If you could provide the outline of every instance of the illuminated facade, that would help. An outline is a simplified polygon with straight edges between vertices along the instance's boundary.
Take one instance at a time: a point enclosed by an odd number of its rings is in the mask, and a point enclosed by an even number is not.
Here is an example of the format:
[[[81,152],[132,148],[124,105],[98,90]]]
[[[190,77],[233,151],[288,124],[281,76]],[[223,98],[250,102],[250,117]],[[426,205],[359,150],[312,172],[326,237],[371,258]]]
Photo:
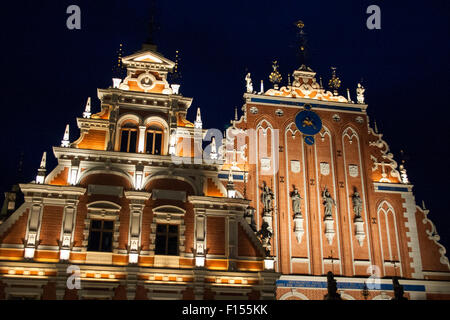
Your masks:
[[[398,166],[381,134],[370,126],[364,101],[364,88],[358,84],[355,102],[338,94],[340,82],[334,70],[329,84],[331,91],[326,90],[311,69],[304,65],[294,71],[286,86],[281,86],[277,62],[270,77],[273,88],[254,90],[250,73],[246,76],[247,90],[241,116],[236,115],[223,138],[219,130],[204,130],[199,108],[194,122],[187,121],[186,114],[193,101],[179,94],[180,84],[167,82],[176,64],[157,53],[154,47],[148,47],[121,60],[127,69],[127,77],[113,79],[113,87],[97,90],[102,111],[93,114],[89,98],[82,118],[76,118],[81,137],[70,143],[68,125],[60,146],[52,148],[59,164],[47,174],[45,153],[34,182],[19,185],[26,201],[0,223],[0,299],[322,299],[326,293],[326,273],[333,271],[342,299],[389,299],[393,296],[392,277],[398,276],[408,299],[450,299],[449,263],[426,209],[417,206],[403,165]]]
[[[26,201],[0,225],[0,298],[11,299],[274,299],[277,273],[268,269],[263,247],[244,217],[250,200],[225,197],[226,191],[219,180],[218,173],[224,161],[208,164],[192,160],[196,150],[200,150],[204,132],[199,111],[195,124],[184,119],[193,99],[178,94],[179,84],[168,84],[167,75],[175,68],[175,63],[158,54],[153,46],[122,59],[127,71],[126,79],[113,79],[113,87],[97,90],[102,110],[92,115],[90,98],[82,118],[76,119],[81,133],[79,139],[69,143],[69,129],[67,125],[60,147],[52,148],[59,164],[47,174],[45,153],[43,157],[35,182],[20,185]]]

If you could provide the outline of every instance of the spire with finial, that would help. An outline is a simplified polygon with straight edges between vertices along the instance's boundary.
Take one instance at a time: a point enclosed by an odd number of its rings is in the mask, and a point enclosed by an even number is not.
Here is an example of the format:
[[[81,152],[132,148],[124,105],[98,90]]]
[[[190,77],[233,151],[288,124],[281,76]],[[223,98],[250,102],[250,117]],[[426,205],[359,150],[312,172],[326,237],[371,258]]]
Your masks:
[[[236,106],[235,109],[235,115],[234,120],[237,121],[238,119],[238,110]]]
[[[260,94],[264,94],[264,82],[265,81],[261,80],[260,89]]]
[[[201,118],[200,107],[198,107],[197,110],[196,119],[194,123],[194,127],[197,128],[201,129],[202,127],[202,122]]]
[[[278,70],[279,67],[278,62],[279,61],[275,60],[272,65],[273,70],[269,77],[270,82],[272,82],[274,86],[274,89],[278,90],[279,86],[280,81],[281,83],[282,77]]]
[[[376,120],[374,120],[374,129],[376,134],[378,134],[378,129]]]
[[[336,97],[338,94],[338,89],[339,89],[341,84],[341,80],[337,77],[336,72],[336,67],[331,67],[332,72],[332,76],[328,83],[329,87],[333,90],[333,93]]]
[[[113,79],[112,77],[113,84],[113,88],[119,88],[119,86],[124,76],[124,71],[125,69],[122,62],[123,52],[122,43],[120,43],[119,48],[117,52],[117,61],[115,61],[112,69],[112,73]]]
[[[43,155],[41,160],[39,170],[38,168],[38,173],[36,177],[36,183],[39,184],[43,184],[45,179],[46,173],[46,152],[43,152]]]
[[[216,144],[215,137],[212,137],[211,147],[210,154],[210,159],[214,160],[218,158],[218,156]]]
[[[83,113],[83,118],[90,118],[91,114],[91,99],[92,98],[88,97],[87,102],[85,107],[85,111]]]
[[[171,85],[172,90],[173,94],[179,94],[179,90],[181,83],[182,76],[180,68],[181,55],[179,50],[176,50],[175,57],[175,63],[172,74],[170,75],[172,84]]]
[[[61,142],[61,147],[69,147],[69,124],[67,124],[65,130],[64,134],[63,139]]]
[[[297,36],[298,45],[298,49],[297,54],[299,58],[300,66],[305,65],[306,67],[307,63],[307,43],[306,34],[303,29],[305,25],[304,24],[302,20],[298,20],[295,24],[298,29]]]
[[[155,41],[155,34],[158,28],[155,16],[156,17],[157,8],[155,0],[150,0],[149,3],[150,7],[149,9],[150,13],[147,38],[145,42],[142,46],[142,50],[147,50],[156,51],[157,47]]]

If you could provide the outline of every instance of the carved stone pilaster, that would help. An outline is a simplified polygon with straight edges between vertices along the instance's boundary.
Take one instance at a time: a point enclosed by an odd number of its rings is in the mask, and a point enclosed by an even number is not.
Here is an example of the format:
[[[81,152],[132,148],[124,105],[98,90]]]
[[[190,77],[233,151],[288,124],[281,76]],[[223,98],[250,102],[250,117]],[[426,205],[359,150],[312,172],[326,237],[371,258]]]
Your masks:
[[[334,225],[334,221],[332,217],[333,216],[326,216],[324,220],[325,226],[325,235],[327,239],[329,244],[331,245],[333,241],[335,234]]]
[[[143,212],[145,205],[145,201],[150,198],[150,193],[146,192],[130,191],[126,191],[125,194],[126,198],[130,200],[130,213],[128,245],[129,261],[131,263],[137,263],[140,250],[141,246],[141,240],[142,220]]]
[[[301,243],[304,233],[303,222],[304,220],[301,214],[295,214],[294,217],[294,223],[295,227],[294,228],[294,232],[296,236],[298,243]]]
[[[364,222],[362,218],[360,217],[355,217],[354,221],[355,229],[355,236],[358,241],[359,245],[362,246],[365,238],[364,226]]]

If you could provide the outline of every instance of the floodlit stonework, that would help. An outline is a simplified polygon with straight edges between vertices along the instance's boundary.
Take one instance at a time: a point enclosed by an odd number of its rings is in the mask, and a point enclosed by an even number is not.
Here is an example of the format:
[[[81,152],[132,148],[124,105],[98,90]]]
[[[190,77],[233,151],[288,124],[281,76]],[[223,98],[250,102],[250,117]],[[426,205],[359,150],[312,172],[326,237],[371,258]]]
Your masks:
[[[58,166],[47,171],[45,154],[34,182],[19,184],[25,200],[20,207],[4,216],[0,228],[0,299],[322,299],[327,292],[327,272],[333,271],[341,299],[389,299],[394,296],[391,277],[398,277],[408,299],[450,299],[450,268],[446,253],[425,208],[417,206],[404,167],[399,167],[381,134],[371,127],[361,85],[357,87],[357,104],[337,93],[339,78],[333,73],[334,92],[325,90],[310,68],[303,65],[293,72],[293,82],[280,87],[276,66],[271,77],[273,88],[254,92],[250,73],[246,78],[245,103],[222,137],[222,131],[204,129],[199,108],[194,123],[185,118],[194,99],[181,96],[183,87],[167,80],[176,65],[151,46],[122,59],[128,73],[124,79],[115,78],[112,87],[97,90],[101,111],[96,113],[90,99],[77,123],[81,136],[70,143],[67,125],[61,145],[52,148]],[[363,295],[364,284],[369,290]]]

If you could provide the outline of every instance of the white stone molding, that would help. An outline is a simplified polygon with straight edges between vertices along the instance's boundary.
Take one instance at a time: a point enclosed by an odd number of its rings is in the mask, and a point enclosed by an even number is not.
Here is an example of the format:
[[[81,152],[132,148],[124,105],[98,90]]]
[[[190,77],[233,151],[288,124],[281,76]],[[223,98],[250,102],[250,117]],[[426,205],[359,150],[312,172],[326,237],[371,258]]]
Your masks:
[[[130,200],[130,217],[128,235],[128,250],[130,257],[130,262],[137,263],[138,260],[132,262],[132,258],[134,255],[138,255],[141,249],[141,240],[142,220],[143,212],[145,205],[145,201],[150,198],[150,193],[146,192],[125,191],[125,197]]]
[[[407,193],[402,193],[401,196],[404,199],[403,208],[405,208],[404,216],[407,220],[404,226],[409,230],[406,234],[409,239],[407,244],[409,251],[409,256],[413,259],[410,265],[415,271],[411,273],[413,278],[422,279],[424,278],[424,274],[422,270],[422,260],[419,243],[417,226],[416,215],[417,210],[421,211],[420,207],[416,206],[415,201],[414,195],[411,192]]]
[[[24,251],[25,258],[29,259],[34,258],[36,248],[39,244],[40,231],[42,226],[43,204],[43,200],[42,195],[40,198],[35,196],[32,200],[30,207],[27,224],[27,228],[25,234],[25,243],[24,241],[25,253]]]
[[[278,299],[281,300],[287,300],[292,297],[297,298],[296,300],[309,300],[305,295],[299,292],[293,290],[290,292],[288,292],[283,295]]]
[[[67,200],[63,210],[62,224],[61,226],[59,243],[60,257],[61,260],[69,260],[70,256],[70,251],[73,245],[73,240],[75,229],[75,225],[77,214],[77,208],[78,200],[72,199],[74,200]]]
[[[429,210],[418,207],[419,210],[423,212],[424,217],[422,220],[423,225],[424,224],[430,224],[431,229],[430,230],[426,230],[427,236],[428,234],[428,239],[432,240],[439,248],[440,259],[440,263],[446,265],[449,269],[450,271],[450,267],[449,260],[446,255],[446,249],[443,245],[439,243],[440,237],[433,222],[428,218]]]
[[[194,241],[195,259],[195,263],[197,267],[204,267],[206,253],[206,249],[207,243],[206,244],[207,224],[207,220],[206,213],[204,208],[194,208],[195,215],[194,226]]]

